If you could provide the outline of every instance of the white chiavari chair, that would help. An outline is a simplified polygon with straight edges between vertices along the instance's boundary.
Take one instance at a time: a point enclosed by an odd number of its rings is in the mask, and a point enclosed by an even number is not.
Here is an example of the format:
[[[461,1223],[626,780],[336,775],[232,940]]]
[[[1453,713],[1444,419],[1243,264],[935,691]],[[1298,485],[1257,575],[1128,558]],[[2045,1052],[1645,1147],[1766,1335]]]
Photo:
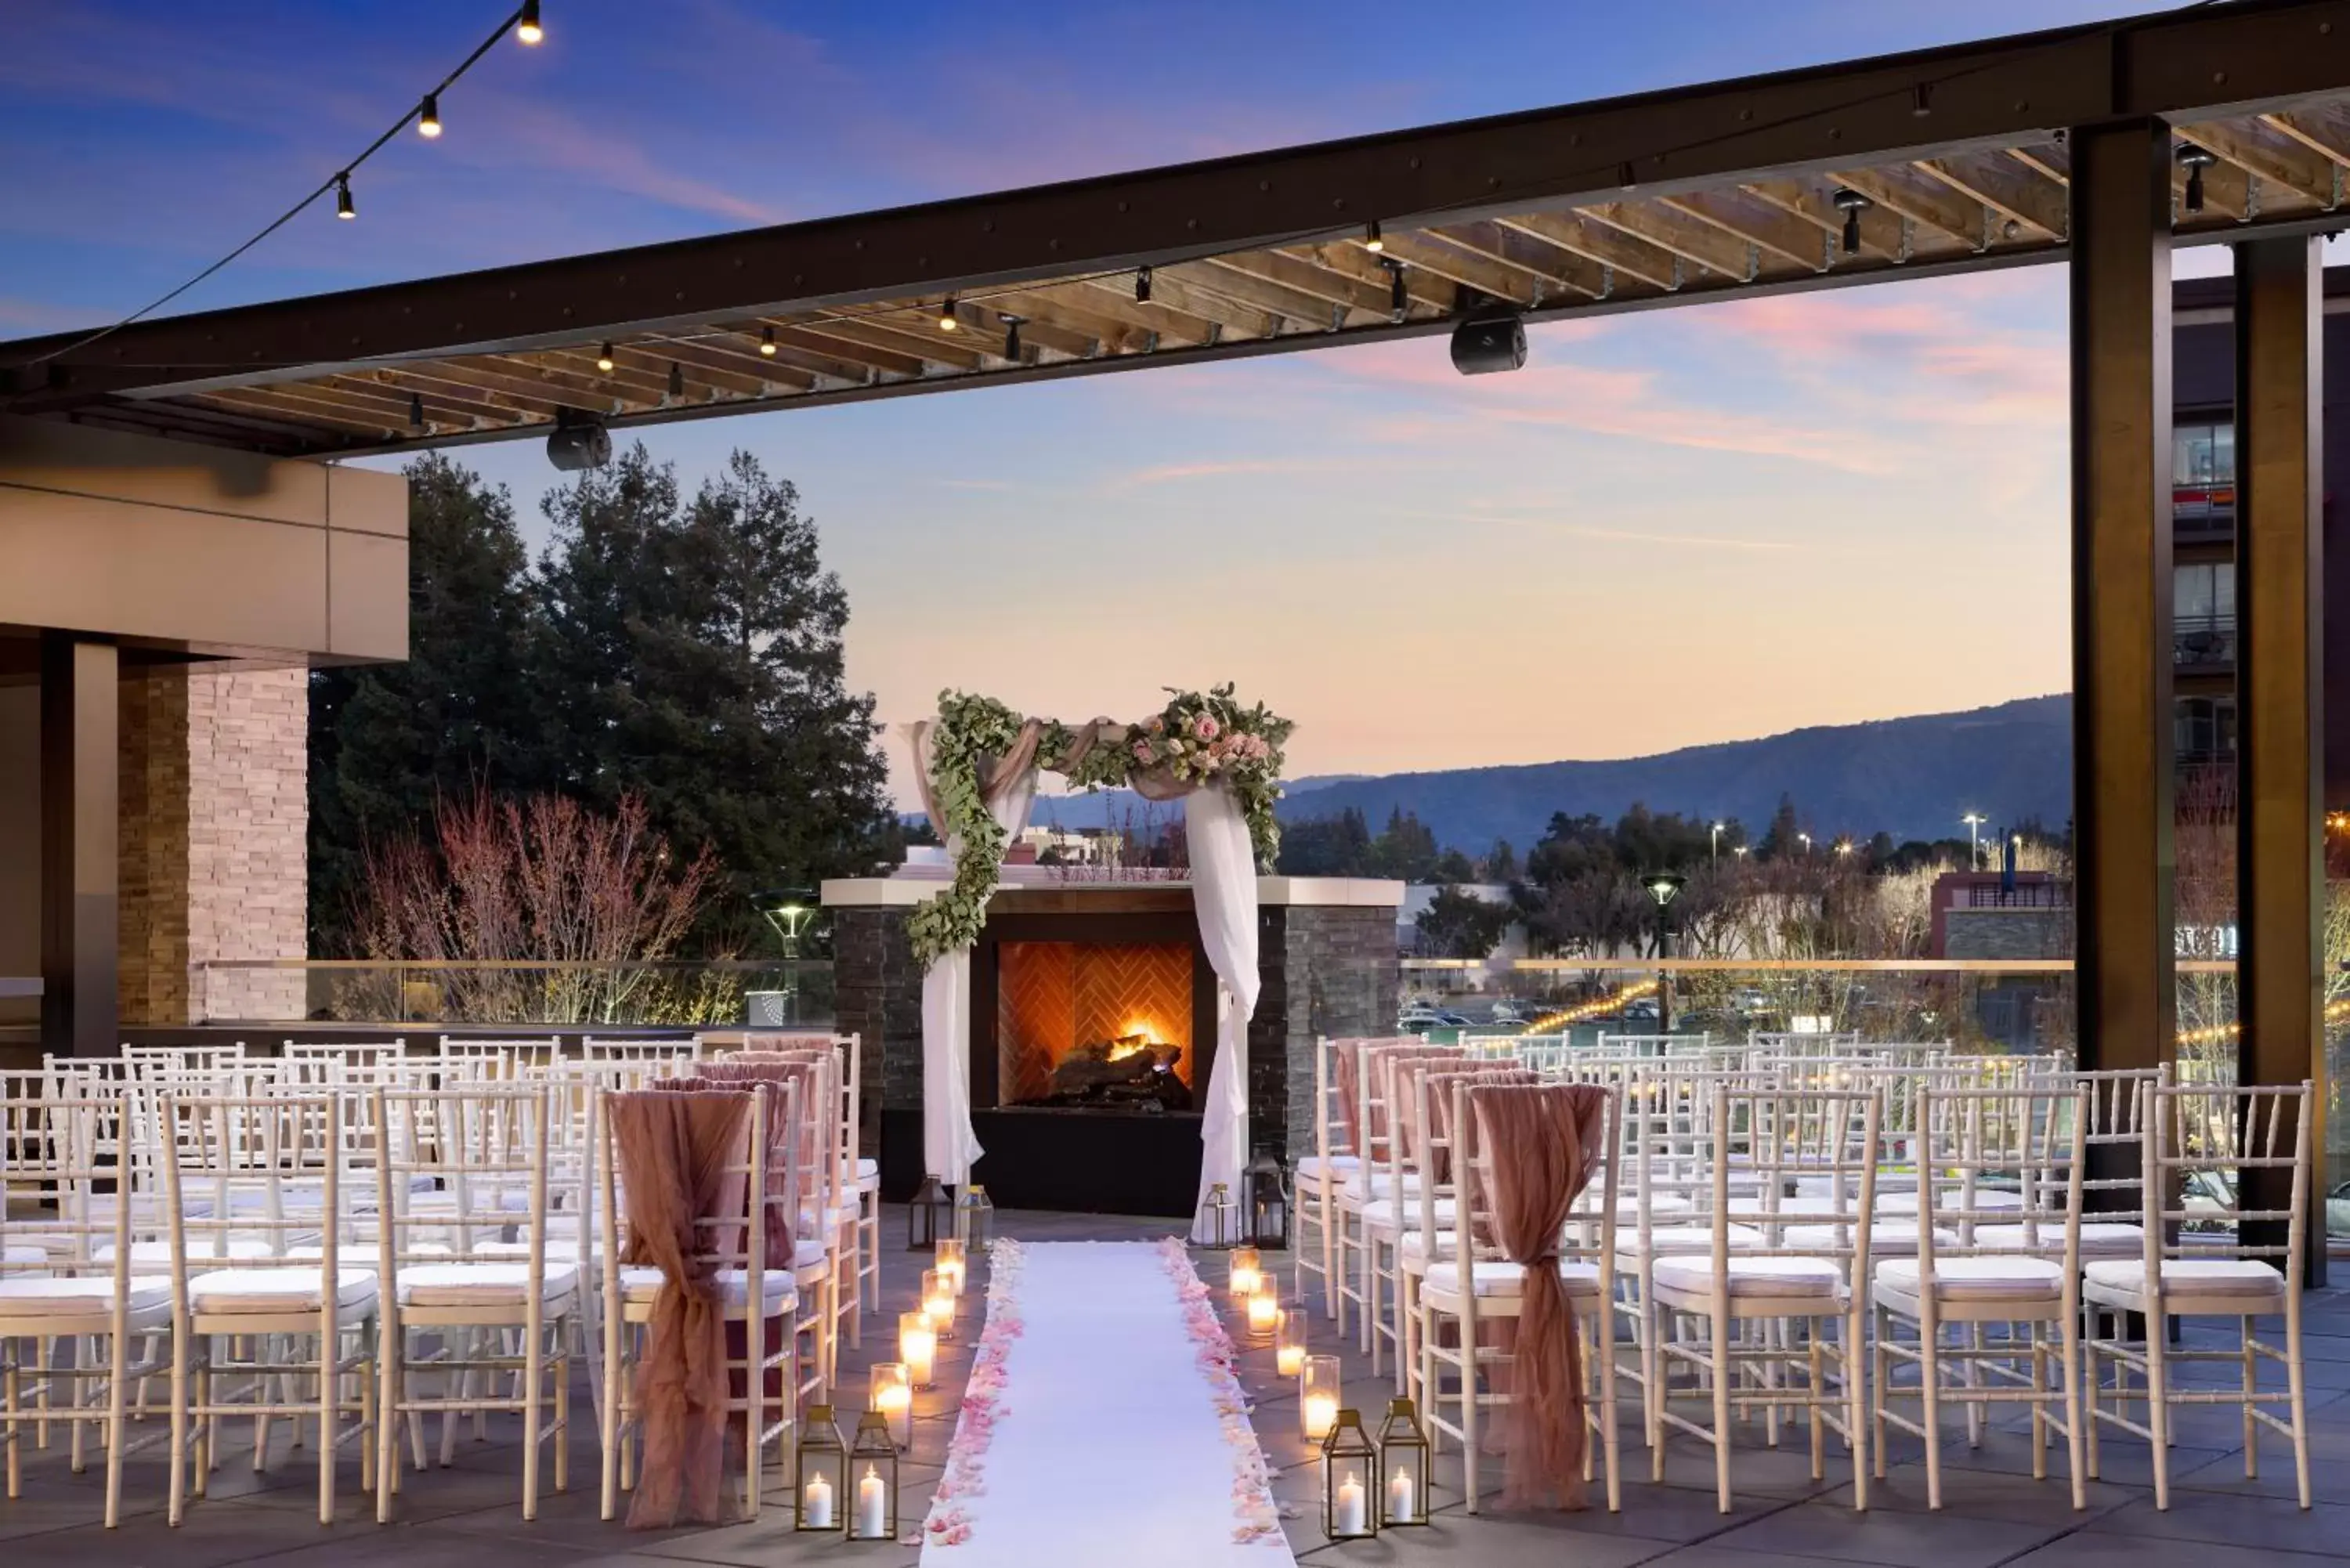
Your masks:
[[[2144,1242],[2139,1258],[2095,1260],[2085,1266],[2085,1295],[2113,1326],[2088,1338],[2089,1475],[2098,1475],[2100,1426],[2131,1431],[2151,1445],[2156,1507],[2168,1509],[2172,1408],[2189,1405],[2236,1405],[2243,1421],[2245,1475],[2257,1479],[2259,1430],[2281,1433],[2293,1446],[2300,1508],[2312,1507],[2302,1329],[2303,1285],[2312,1175],[2313,1094],[2305,1081],[2294,1086],[2239,1086],[2220,1083],[2159,1084],[2147,1090],[2142,1132]],[[2167,1344],[2168,1323],[2198,1318],[2236,1324],[2236,1345],[2220,1348]],[[2182,1383],[2178,1369],[2199,1364],[2240,1367],[2236,1388]],[[2282,1345],[2261,1336],[2258,1318],[2282,1317]],[[2260,1386],[2263,1362],[2282,1366],[2285,1388]],[[2115,1386],[2101,1388],[2097,1368],[2109,1362],[2115,1370]],[[2140,1340],[2126,1338],[2133,1315],[2146,1327]],[[2130,1420],[2128,1407],[2146,1404],[2146,1424]],[[2283,1419],[2268,1407],[2287,1406]]]
[[[1439,1122],[1450,1137],[1451,1166],[1446,1195],[1457,1205],[1459,1222],[1436,1237],[1439,1250],[1419,1287],[1419,1376],[1430,1439],[1439,1448],[1449,1438],[1461,1448],[1466,1512],[1476,1514],[1481,1507],[1480,1469],[1486,1444],[1482,1417],[1507,1405],[1496,1376],[1510,1352],[1483,1327],[1521,1314],[1525,1267],[1509,1260],[1492,1242],[1495,1152],[1482,1140],[1474,1106],[1478,1097],[1540,1090],[1538,1085],[1489,1083],[1462,1073],[1435,1081],[1451,1106]],[[1615,1249],[1616,1164],[1602,1160],[1590,1180],[1601,1189],[1596,1227],[1570,1222],[1562,1238],[1557,1268],[1574,1317],[1585,1381],[1585,1480],[1591,1479],[1595,1464],[1603,1471],[1608,1510],[1620,1510],[1615,1360],[1608,1348]],[[1603,1147],[1615,1147],[1621,1097],[1609,1090],[1601,1132]],[[1424,1205],[1437,1199],[1433,1183],[1420,1194]]]
[[[1431,1264],[1444,1255],[1456,1255],[1457,1182],[1453,1175],[1452,1090],[1457,1082],[1532,1085],[1541,1076],[1498,1056],[1407,1060],[1392,1064],[1397,1082],[1393,1101],[1402,1164],[1413,1195],[1400,1203],[1403,1229],[1395,1244],[1398,1272],[1397,1315],[1401,1342],[1398,1347],[1396,1393],[1425,1401],[1418,1382],[1421,1368],[1419,1288]]]
[[[667,1037],[599,1037],[583,1034],[579,1042],[578,1060],[590,1064],[638,1062],[691,1063],[705,1054],[702,1035],[693,1034]]]
[[[225,1044],[135,1044],[125,1043],[120,1047],[121,1058],[135,1077],[157,1069],[186,1074],[204,1074],[247,1060],[245,1043],[239,1041]]]
[[[520,1081],[529,1071],[563,1059],[559,1035],[496,1038],[442,1034],[428,1059],[438,1075],[451,1080],[491,1083]]]
[[[1300,1158],[1295,1174],[1295,1222],[1292,1247],[1294,1294],[1301,1304],[1305,1299],[1307,1275],[1315,1275],[1321,1282],[1324,1315],[1336,1319],[1339,1314],[1338,1293],[1335,1286],[1336,1194],[1358,1166],[1336,1064],[1339,1052],[1359,1050],[1359,1043],[1317,1035],[1315,1051],[1315,1082],[1312,1115],[1314,1152]]]
[[[129,1431],[133,1388],[170,1372],[169,1362],[151,1349],[171,1327],[172,1282],[161,1272],[134,1272],[133,1251],[151,1222],[138,1219],[133,1202],[93,1203],[94,1189],[116,1185],[121,1173],[112,1150],[125,1113],[120,1099],[45,1097],[0,1102],[0,1118],[9,1128],[7,1184],[26,1184],[48,1194],[55,1210],[43,1219],[52,1266],[44,1272],[0,1277],[0,1444],[5,1446],[7,1492],[12,1501],[22,1496],[22,1451],[28,1427],[45,1435],[49,1422],[67,1425],[72,1473],[87,1471],[89,1437],[99,1437],[105,1467],[104,1524],[110,1529],[120,1522],[123,1464],[130,1452],[168,1440],[161,1428],[133,1440]],[[102,1267],[94,1261],[100,1249],[113,1260]]]
[[[1391,1247],[1399,1226],[1398,1204],[1412,1195],[1394,1167],[1394,1129],[1389,1100],[1393,1079],[1386,1065],[1393,1060],[1463,1059],[1456,1046],[1432,1046],[1414,1035],[1398,1042],[1359,1041],[1347,1067],[1358,1163],[1340,1189],[1336,1205],[1339,1332],[1345,1334],[1347,1303],[1357,1307],[1359,1349],[1378,1360],[1379,1281],[1386,1276],[1375,1268],[1381,1247]]]
[[[1866,1508],[1866,1428],[1865,1419],[1865,1282],[1868,1275],[1881,1098],[1873,1089],[1790,1089],[1717,1077],[1711,1085],[1710,1244],[1704,1254],[1671,1253],[1645,1260],[1655,1306],[1705,1326],[1702,1343],[1659,1338],[1649,1402],[1661,1430],[1699,1438],[1713,1450],[1721,1511],[1732,1511],[1731,1451],[1734,1412],[1762,1407],[1774,1437],[1781,1409],[1794,1407],[1808,1416],[1813,1478],[1825,1480],[1825,1437],[1832,1431],[1852,1448],[1856,1509]],[[1804,1217],[1830,1231],[1825,1241],[1790,1242],[1774,1206],[1799,1176],[1828,1176],[1835,1182],[1835,1212]],[[1710,1421],[1675,1412],[1670,1370],[1690,1369],[1711,1396]],[[1652,1459],[1653,1474],[1660,1480],[1665,1457],[1659,1441]]]
[[[1927,1080],[1916,1086],[1914,1119],[1925,1135],[1919,1152],[1936,1220],[1921,1230],[1912,1223],[1908,1251],[1876,1262],[1871,1293],[1875,1321],[1872,1413],[1877,1478],[1887,1474],[1885,1431],[1888,1425],[1924,1439],[1929,1509],[1941,1508],[1941,1410],[1950,1403],[1966,1409],[1970,1444],[1981,1442],[1981,1415],[1991,1406],[2024,1404],[2032,1410],[2034,1479],[2046,1479],[2047,1439],[2052,1430],[2067,1441],[2074,1507],[2085,1506],[2079,1374],[2080,1217],[2087,1091],[2049,1084],[2013,1088],[1947,1087]],[[1916,1419],[1901,1414],[1895,1401],[1915,1401]],[[1915,1384],[1901,1382],[1904,1368],[1915,1371]],[[1898,1222],[1880,1219],[1880,1233]]]
[[[711,1268],[723,1317],[743,1334],[739,1356],[730,1335],[727,1368],[739,1392],[726,1405],[754,1438],[743,1445],[743,1502],[754,1519],[761,1502],[763,1473],[770,1446],[785,1457],[793,1451],[801,1383],[793,1319],[797,1303],[794,1268],[776,1260],[791,1256],[796,1200],[772,1159],[795,1140],[801,1111],[798,1081],[728,1083],[690,1078],[675,1081],[675,1088],[742,1094],[748,1105],[724,1174],[740,1178],[743,1209],[693,1217],[698,1263]],[[598,1088],[594,1096],[601,1215],[608,1217],[598,1260],[601,1286],[601,1387],[598,1401],[602,1449],[602,1518],[616,1518],[620,1492],[634,1488],[640,1413],[632,1396],[642,1340],[668,1283],[659,1267],[630,1262],[620,1145],[611,1125],[615,1093]],[[619,1094],[665,1093],[648,1086]]]
[[[251,1098],[167,1096],[161,1103],[172,1309],[172,1466],[168,1517],[176,1525],[183,1516],[192,1460],[193,1496],[203,1498],[220,1459],[222,1419],[253,1419],[254,1469],[265,1468],[273,1420],[314,1421],[320,1523],[334,1522],[338,1453],[348,1443],[359,1447],[362,1487],[373,1485],[374,1356],[378,1293],[374,1271],[347,1266],[340,1249],[319,1244],[321,1214],[341,1214],[345,1155],[340,1099],[331,1093]],[[205,1199],[210,1217],[191,1216],[190,1198]],[[255,1241],[259,1251],[231,1252],[238,1242]]]
[[[390,1195],[380,1224],[379,1278],[393,1286],[382,1295],[383,1330],[380,1360],[378,1515],[389,1523],[400,1475],[394,1435],[402,1416],[443,1413],[443,1464],[447,1464],[457,1415],[505,1411],[522,1417],[522,1510],[525,1520],[536,1518],[543,1449],[553,1439],[555,1490],[567,1489],[570,1320],[579,1309],[581,1284],[576,1264],[550,1258],[548,1158],[552,1097],[545,1085],[436,1085],[429,1088],[376,1091],[378,1191]],[[476,1256],[477,1241],[525,1241],[522,1260]],[[442,1202],[421,1204],[409,1184],[418,1174],[435,1177]],[[430,1396],[414,1387],[419,1371],[439,1373],[442,1390]],[[410,1337],[439,1334],[442,1349],[428,1357]],[[514,1378],[520,1386],[511,1396],[496,1391],[501,1378]],[[448,1247],[453,1256],[417,1245],[426,1240]]]

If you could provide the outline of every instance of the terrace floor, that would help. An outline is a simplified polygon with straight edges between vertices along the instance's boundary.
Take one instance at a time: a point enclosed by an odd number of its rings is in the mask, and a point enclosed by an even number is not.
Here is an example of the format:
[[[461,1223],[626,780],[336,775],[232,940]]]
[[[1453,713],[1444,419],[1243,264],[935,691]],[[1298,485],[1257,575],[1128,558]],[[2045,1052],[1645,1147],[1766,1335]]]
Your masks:
[[[1736,1511],[1716,1511],[1711,1457],[1691,1440],[1674,1444],[1663,1485],[1648,1483],[1636,1412],[1628,1404],[1622,1512],[1464,1515],[1459,1505],[1457,1463],[1440,1463],[1436,1523],[1368,1542],[1333,1547],[1319,1537],[1315,1469],[1295,1428],[1293,1388],[1274,1374],[1270,1349],[1246,1351],[1242,1358],[1295,1552],[1306,1563],[1692,1568],[2316,1568],[2350,1559],[2350,1294],[2335,1291],[2309,1299],[2306,1349],[2316,1507],[2305,1514],[2293,1505],[2291,1452],[2273,1438],[2262,1442],[2261,1480],[2242,1477],[2241,1422],[2225,1407],[2184,1411],[2168,1512],[2154,1511],[2144,1445],[2110,1438],[2085,1511],[2072,1511],[2058,1449],[2051,1480],[2031,1480],[2027,1443],[2012,1428],[1994,1430],[1979,1450],[1945,1440],[1945,1511],[1929,1514],[1918,1445],[1897,1438],[1889,1480],[1874,1489],[1866,1515],[1850,1510],[1849,1470],[1832,1451],[1825,1480],[1810,1479],[1804,1442],[1743,1449],[1735,1459]],[[903,1568],[918,1549],[795,1540],[784,1486],[756,1521],[639,1533],[599,1520],[595,1431],[583,1376],[574,1399],[571,1490],[543,1497],[537,1521],[522,1521],[514,1425],[493,1423],[488,1442],[460,1441],[454,1465],[405,1478],[398,1523],[378,1528],[351,1459],[345,1468],[339,1523],[328,1530],[316,1522],[316,1472],[302,1451],[257,1474],[234,1449],[179,1530],[165,1525],[162,1456],[151,1449],[127,1461],[122,1526],[101,1528],[102,1470],[70,1475],[60,1446],[26,1449],[24,1496],[0,1504],[0,1547],[44,1568],[218,1568],[265,1561],[276,1568],[536,1568],[558,1563],[660,1568],[699,1563],[732,1568],[838,1562]],[[938,1390],[919,1396],[914,1445],[903,1464],[909,1537],[939,1475],[982,1306],[974,1293],[961,1337],[942,1349]],[[884,1309],[859,1352],[844,1352],[844,1403],[861,1403],[867,1363],[893,1357],[895,1315],[913,1303],[920,1260],[900,1243],[884,1252]],[[1036,1213],[1002,1215],[1002,1233],[1036,1241],[1128,1240],[1170,1233],[1170,1224]],[[1351,1399],[1375,1419],[1388,1389],[1349,1351]],[[900,1210],[883,1218],[884,1246],[906,1233]],[[1316,1351],[1332,1349],[1326,1324],[1316,1323]],[[1220,1283],[1221,1265],[1207,1257],[1201,1277]]]

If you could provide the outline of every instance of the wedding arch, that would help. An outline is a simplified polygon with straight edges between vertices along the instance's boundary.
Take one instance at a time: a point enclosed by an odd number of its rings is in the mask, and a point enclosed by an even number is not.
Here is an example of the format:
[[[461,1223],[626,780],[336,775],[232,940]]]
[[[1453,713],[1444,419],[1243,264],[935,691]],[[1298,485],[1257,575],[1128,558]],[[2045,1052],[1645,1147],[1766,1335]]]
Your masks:
[[[1236,1197],[1247,1151],[1246,1041],[1258,994],[1257,871],[1272,869],[1280,835],[1274,813],[1290,722],[1259,704],[1243,705],[1228,683],[1202,692],[1170,689],[1165,707],[1133,725],[1101,718],[1076,726],[1018,715],[999,701],[950,691],[941,693],[938,717],[910,726],[917,777],[931,823],[947,846],[952,875],[945,889],[915,908],[909,924],[914,956],[923,966],[924,1155],[926,1173],[946,1184],[964,1184],[982,1152],[970,1117],[970,959],[1010,840],[1026,826],[1040,772],[1050,770],[1088,788],[1126,787],[1152,801],[1183,800],[1193,897],[1202,947],[1218,979],[1217,1051],[1203,1106],[1201,1177],[1193,1231],[1203,1240],[1207,1191],[1220,1182]]]

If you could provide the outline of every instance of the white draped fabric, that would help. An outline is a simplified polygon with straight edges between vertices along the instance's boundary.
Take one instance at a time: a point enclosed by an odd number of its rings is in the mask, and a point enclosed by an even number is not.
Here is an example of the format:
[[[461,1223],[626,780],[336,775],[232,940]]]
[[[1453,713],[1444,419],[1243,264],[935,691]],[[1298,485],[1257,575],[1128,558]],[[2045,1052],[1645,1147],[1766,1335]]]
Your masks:
[[[924,972],[922,997],[923,1096],[923,1143],[926,1173],[944,1183],[958,1186],[968,1182],[972,1167],[983,1153],[972,1125],[970,1100],[970,950],[964,947],[936,959]],[[1031,768],[990,805],[990,813],[1013,838],[1025,827],[1036,790],[1036,769]],[[931,724],[925,722],[910,726],[915,763],[923,777],[930,776],[932,760]],[[951,862],[960,851],[959,840],[949,836],[946,846]]]
[[[1202,1166],[1192,1241],[1213,1241],[1206,1204],[1210,1187],[1222,1182],[1236,1202],[1248,1147],[1247,1037],[1259,992],[1258,887],[1253,839],[1244,815],[1225,788],[1219,784],[1195,790],[1185,796],[1187,840],[1195,907],[1202,946],[1219,980],[1217,1053],[1202,1107]]]

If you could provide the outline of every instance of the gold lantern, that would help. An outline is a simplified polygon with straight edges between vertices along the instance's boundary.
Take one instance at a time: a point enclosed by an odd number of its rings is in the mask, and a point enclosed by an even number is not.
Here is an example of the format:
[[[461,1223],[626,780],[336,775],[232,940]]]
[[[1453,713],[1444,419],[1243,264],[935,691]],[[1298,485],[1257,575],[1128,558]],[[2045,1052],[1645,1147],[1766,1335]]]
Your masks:
[[[956,1233],[970,1253],[985,1253],[992,1243],[993,1207],[983,1187],[975,1183],[965,1187],[957,1213]]]
[[[917,1310],[900,1314],[899,1327],[899,1356],[906,1366],[910,1386],[918,1390],[932,1387],[939,1337],[927,1311]]]
[[[1253,1246],[1240,1246],[1232,1250],[1229,1265],[1229,1289],[1233,1298],[1243,1301],[1256,1293],[1264,1278],[1260,1253]]]
[[[1209,1250],[1224,1250],[1232,1248],[1235,1243],[1237,1210],[1227,1184],[1216,1181],[1211,1185],[1202,1207],[1203,1216],[1207,1221],[1207,1237],[1199,1244]]]
[[[1261,1248],[1287,1248],[1293,1205],[1287,1177],[1278,1158],[1267,1151],[1257,1155],[1243,1171],[1242,1184],[1243,1199],[1242,1208],[1247,1218],[1247,1239]]]
[[[913,1387],[909,1366],[904,1361],[874,1363],[868,1372],[868,1411],[880,1415],[891,1433],[895,1445],[901,1449],[910,1446],[910,1427]]]
[[[1277,1375],[1284,1377],[1297,1377],[1302,1374],[1306,1355],[1308,1313],[1302,1302],[1283,1310],[1276,1324],[1274,1342]]]
[[[1419,1423],[1413,1400],[1407,1398],[1390,1399],[1388,1414],[1378,1438],[1380,1516],[1383,1524],[1389,1527],[1429,1524],[1430,1441]]]
[[[1305,1358],[1300,1376],[1301,1435],[1309,1442],[1322,1442],[1334,1428],[1339,1411],[1342,1396],[1342,1377],[1340,1359],[1335,1355],[1309,1355]]]
[[[847,1459],[854,1490],[846,1532],[848,1540],[894,1542],[898,1535],[898,1448],[884,1417],[874,1410],[863,1414]]]
[[[1334,1541],[1371,1539],[1378,1533],[1381,1511],[1371,1490],[1376,1487],[1379,1452],[1363,1428],[1358,1411],[1342,1407],[1321,1446],[1326,1538]]]
[[[806,1412],[796,1450],[794,1490],[795,1532],[843,1533],[847,1531],[847,1507],[848,1454],[828,1405],[814,1405]]]
[[[952,1226],[941,1222],[951,1218],[950,1199],[943,1187],[933,1178],[926,1175],[908,1208],[908,1250],[913,1251],[932,1250],[939,1236]]]

